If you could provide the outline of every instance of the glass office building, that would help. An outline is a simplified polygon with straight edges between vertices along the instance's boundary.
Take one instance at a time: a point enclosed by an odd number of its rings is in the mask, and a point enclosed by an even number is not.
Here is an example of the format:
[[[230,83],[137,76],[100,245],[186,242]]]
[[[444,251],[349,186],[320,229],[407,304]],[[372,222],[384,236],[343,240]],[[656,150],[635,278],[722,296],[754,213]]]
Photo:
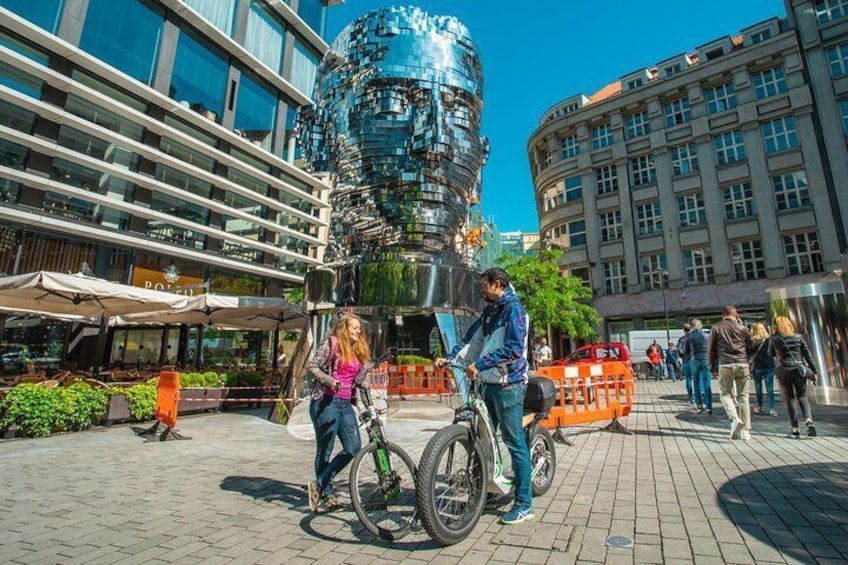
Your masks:
[[[282,296],[288,288],[299,285],[307,268],[322,263],[329,214],[328,185],[297,167],[298,150],[292,129],[298,106],[308,104],[318,62],[328,47],[323,38],[328,0],[0,0],[0,274],[9,275],[39,270],[78,271],[84,262],[100,277],[141,286],[246,295]]]

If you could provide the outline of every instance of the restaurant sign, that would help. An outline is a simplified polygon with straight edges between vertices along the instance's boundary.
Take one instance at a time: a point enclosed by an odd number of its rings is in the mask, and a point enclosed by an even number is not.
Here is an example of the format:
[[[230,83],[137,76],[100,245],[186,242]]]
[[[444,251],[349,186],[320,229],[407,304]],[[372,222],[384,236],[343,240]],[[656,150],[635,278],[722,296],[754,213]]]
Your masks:
[[[132,285],[134,286],[190,296],[201,293],[207,286],[201,278],[186,276],[181,273],[176,266],[172,265],[162,270],[158,270],[135,267],[133,271]]]

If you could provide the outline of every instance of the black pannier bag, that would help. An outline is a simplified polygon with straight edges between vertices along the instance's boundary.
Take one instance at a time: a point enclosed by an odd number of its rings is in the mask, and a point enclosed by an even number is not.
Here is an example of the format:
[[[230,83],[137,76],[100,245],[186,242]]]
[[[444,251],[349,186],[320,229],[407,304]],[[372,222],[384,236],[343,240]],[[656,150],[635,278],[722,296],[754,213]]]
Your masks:
[[[528,381],[526,394],[523,407],[525,411],[538,413],[550,410],[555,405],[557,393],[555,383],[550,379],[543,377],[531,377]]]

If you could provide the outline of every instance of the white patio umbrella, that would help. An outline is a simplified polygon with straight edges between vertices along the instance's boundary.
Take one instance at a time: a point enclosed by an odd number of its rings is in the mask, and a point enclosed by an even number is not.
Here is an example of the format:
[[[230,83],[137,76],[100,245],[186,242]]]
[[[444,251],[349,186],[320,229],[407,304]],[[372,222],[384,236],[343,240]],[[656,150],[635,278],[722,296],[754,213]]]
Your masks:
[[[150,324],[164,324],[175,325],[182,324],[211,326],[222,329],[265,330],[287,330],[302,327],[305,317],[301,308],[293,305],[284,299],[278,298],[231,296],[208,294],[202,294],[188,299],[186,305],[182,308],[157,312],[151,312],[114,317],[109,322],[113,325]]]
[[[0,278],[0,308],[26,313],[35,312],[47,316],[54,315],[60,318],[67,315],[87,317],[93,320],[116,315],[184,308],[189,298],[184,296],[121,284],[79,274],[68,274],[44,271]]]

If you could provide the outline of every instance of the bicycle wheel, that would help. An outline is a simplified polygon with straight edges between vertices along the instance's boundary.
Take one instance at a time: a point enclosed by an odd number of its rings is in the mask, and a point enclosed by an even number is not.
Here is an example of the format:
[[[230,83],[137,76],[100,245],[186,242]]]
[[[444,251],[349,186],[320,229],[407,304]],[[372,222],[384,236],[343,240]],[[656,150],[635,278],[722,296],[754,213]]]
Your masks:
[[[531,487],[534,498],[543,495],[549,490],[553,481],[556,469],[556,457],[554,441],[549,431],[545,428],[538,426],[529,446],[531,465],[531,470],[535,472],[531,481]]]
[[[433,540],[442,545],[450,545],[460,542],[469,535],[479,520],[485,504],[487,479],[485,458],[478,442],[474,440],[467,426],[455,424],[439,431],[429,441],[421,458],[416,482],[418,507],[422,524]]]
[[[349,478],[351,501],[355,512],[367,530],[376,536],[389,541],[397,540],[405,536],[410,530],[415,517],[416,502],[415,487],[415,465],[409,455],[401,448],[393,443],[387,442],[384,450],[378,450],[380,446],[376,443],[370,443],[359,452],[352,463]],[[385,473],[386,462],[390,463],[390,471]],[[383,459],[384,455],[388,455],[388,459]]]

